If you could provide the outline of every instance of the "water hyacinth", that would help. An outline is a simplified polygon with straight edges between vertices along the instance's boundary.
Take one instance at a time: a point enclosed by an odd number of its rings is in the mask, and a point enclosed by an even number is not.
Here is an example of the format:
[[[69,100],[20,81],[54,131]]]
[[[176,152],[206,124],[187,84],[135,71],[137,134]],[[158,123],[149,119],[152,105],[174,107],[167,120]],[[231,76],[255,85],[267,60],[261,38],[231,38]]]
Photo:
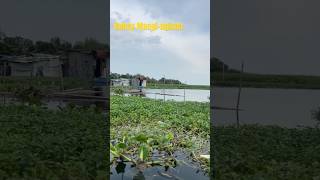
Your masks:
[[[197,156],[205,149],[209,149],[209,107],[209,103],[185,102],[187,103],[170,101],[164,102],[157,100],[135,97],[111,96],[111,139],[118,143],[111,148],[121,147],[125,147],[121,159],[125,161],[129,161],[141,169],[141,163],[144,163],[144,168],[157,165],[167,167],[174,167],[179,163],[175,158],[175,152],[182,150],[188,154],[192,152]],[[204,170],[208,170],[209,162],[199,160],[198,162],[206,164]],[[114,161],[117,165],[118,156],[115,156]],[[203,145],[198,143],[203,141]]]

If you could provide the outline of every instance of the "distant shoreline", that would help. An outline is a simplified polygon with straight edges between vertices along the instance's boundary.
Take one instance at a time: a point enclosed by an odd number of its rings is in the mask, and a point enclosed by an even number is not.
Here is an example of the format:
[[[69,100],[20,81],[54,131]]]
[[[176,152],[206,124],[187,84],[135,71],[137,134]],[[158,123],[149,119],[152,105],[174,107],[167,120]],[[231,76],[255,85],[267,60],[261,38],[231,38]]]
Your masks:
[[[240,73],[224,73],[224,78],[222,72],[218,72],[211,75],[213,82],[213,87],[239,87],[240,83],[240,76],[242,76],[242,87],[247,88],[269,88],[290,89],[320,89],[320,76],[293,75],[271,75],[257,74],[245,73],[241,75]]]
[[[210,90],[210,86],[208,85],[192,85],[176,84],[153,84],[149,83],[149,85],[147,82],[147,87],[145,88],[154,89],[191,89],[206,90]]]

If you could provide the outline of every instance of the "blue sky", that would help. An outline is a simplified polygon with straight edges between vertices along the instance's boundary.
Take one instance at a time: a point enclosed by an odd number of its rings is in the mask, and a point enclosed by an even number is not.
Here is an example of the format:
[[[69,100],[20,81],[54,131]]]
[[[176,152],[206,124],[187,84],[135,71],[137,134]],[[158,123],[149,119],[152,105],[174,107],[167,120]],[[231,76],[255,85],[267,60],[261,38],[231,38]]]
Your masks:
[[[158,79],[164,76],[167,78],[176,79],[188,84],[196,84],[209,85],[210,73],[210,1],[208,0],[119,0],[111,0],[110,9],[110,26],[111,68],[111,72],[119,73],[123,74],[128,73],[133,74],[140,73]],[[135,31],[131,32],[125,31],[116,31],[112,29],[114,22],[129,22],[134,23],[138,22],[151,23],[155,22],[160,23],[175,23],[180,22],[184,24],[184,31],[157,31],[153,32],[145,31]]]

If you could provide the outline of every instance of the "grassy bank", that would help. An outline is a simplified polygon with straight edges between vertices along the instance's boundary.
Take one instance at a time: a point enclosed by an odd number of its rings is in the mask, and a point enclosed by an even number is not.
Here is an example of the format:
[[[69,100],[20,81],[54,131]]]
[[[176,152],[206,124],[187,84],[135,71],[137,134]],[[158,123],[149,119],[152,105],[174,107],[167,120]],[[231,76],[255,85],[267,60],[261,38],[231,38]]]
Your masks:
[[[193,154],[194,158],[198,158],[200,154],[204,153],[208,154],[209,146],[209,131],[210,127],[209,116],[209,104],[205,103],[187,102],[188,103],[170,101],[166,102],[136,97],[111,96],[111,135],[112,143],[115,159],[119,158],[135,162],[136,163],[143,161],[146,165],[155,164],[165,166],[174,166],[174,160],[171,159],[174,152],[180,150]],[[154,160],[155,152],[159,153],[166,157]],[[208,169],[208,162],[203,164],[205,169]]]
[[[190,85],[174,84],[157,84],[147,83],[147,88],[154,89],[196,89],[209,90],[210,88],[210,86],[208,85]]]
[[[108,160],[106,154],[106,148],[108,144],[106,141],[106,120],[101,114],[89,109],[77,109],[70,108],[54,112],[40,107],[32,106],[33,107],[11,105],[6,107],[0,106],[0,179],[97,179],[107,179]]]
[[[242,87],[267,88],[283,88],[306,89],[320,89],[320,76],[314,76],[292,75],[270,75],[256,74],[244,73],[242,76]],[[239,85],[240,73],[225,73],[224,78],[222,73],[214,73],[210,76],[212,77],[214,86],[233,87],[238,87]]]
[[[214,134],[212,148],[215,155],[215,171],[216,179],[221,180],[244,179],[248,180],[263,179],[286,179],[295,180],[320,179],[320,129],[310,128],[290,129],[268,126],[253,126],[243,126],[238,129],[234,127],[218,127],[214,128]]]

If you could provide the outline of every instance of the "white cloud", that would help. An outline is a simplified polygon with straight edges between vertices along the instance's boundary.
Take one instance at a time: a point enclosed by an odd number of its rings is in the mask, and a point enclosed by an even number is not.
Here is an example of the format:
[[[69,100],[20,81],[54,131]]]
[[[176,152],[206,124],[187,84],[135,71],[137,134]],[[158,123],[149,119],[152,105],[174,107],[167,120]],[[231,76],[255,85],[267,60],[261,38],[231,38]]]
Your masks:
[[[183,9],[183,4],[188,8],[192,7],[191,2],[196,5],[201,2],[197,1],[181,1],[181,5],[175,4],[171,5],[166,0],[166,4],[162,6],[162,10],[155,1],[150,1],[154,3],[143,3],[139,0],[111,0],[111,28],[114,22],[129,22],[133,23],[140,22],[144,22],[148,23],[155,22],[159,23],[176,22],[181,22],[182,19],[186,29],[182,32],[167,31],[167,32],[158,30],[154,32],[142,31],[144,32],[136,31],[130,32],[116,31],[111,29],[111,50],[116,49],[119,53],[119,49],[123,49],[123,52],[128,51],[128,48],[135,48],[140,47],[139,51],[144,51],[148,54],[150,48],[157,48],[159,53],[168,54],[174,54],[171,61],[181,61],[181,67],[189,67],[188,70],[184,69],[176,69],[182,72],[176,73],[177,78],[181,77],[181,73],[186,75],[188,71],[189,74],[184,77],[188,80],[188,76],[195,76],[199,77],[199,81],[205,82],[205,84],[209,84],[210,45],[209,18],[203,18],[204,14],[210,15],[209,10],[206,14],[202,12],[202,16],[197,18],[197,13],[183,12],[184,17],[179,17],[179,12],[177,12],[172,16],[166,12],[173,12],[178,7]],[[208,23],[207,28],[202,25]],[[163,64],[163,66],[170,66],[170,64]],[[179,57],[174,60],[173,57]],[[192,82],[193,84],[197,84],[197,82]],[[210,0],[205,0],[203,1],[207,2]],[[162,1],[157,1],[159,4]],[[186,15],[190,15],[187,18]]]

